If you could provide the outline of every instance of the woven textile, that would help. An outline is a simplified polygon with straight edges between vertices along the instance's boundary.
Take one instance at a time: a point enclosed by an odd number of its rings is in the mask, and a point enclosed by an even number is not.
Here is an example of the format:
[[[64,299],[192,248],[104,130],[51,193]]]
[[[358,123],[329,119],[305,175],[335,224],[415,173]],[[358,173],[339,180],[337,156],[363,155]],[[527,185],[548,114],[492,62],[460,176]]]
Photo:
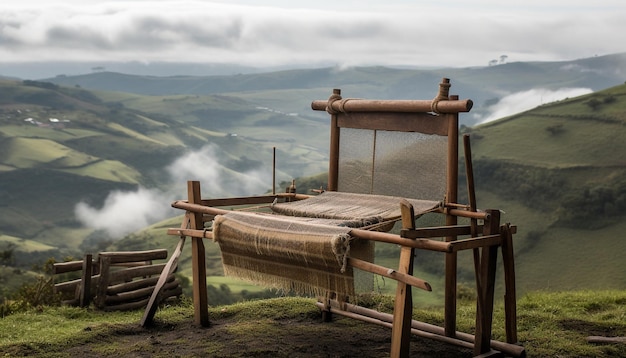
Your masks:
[[[343,295],[354,295],[354,281],[352,269],[346,264],[347,256],[373,261],[373,243],[366,241],[353,239],[349,234],[350,228],[319,224],[301,221],[275,215],[266,215],[251,213],[233,212],[223,215],[216,216],[213,225],[213,238],[220,246],[225,274],[245,279],[286,291],[292,291],[302,294],[320,295],[330,291]]]
[[[392,196],[326,191],[319,195],[298,201],[272,204],[271,210],[282,215],[340,220],[344,220],[343,226],[357,228],[400,218],[401,214],[400,207],[401,198]],[[411,199],[407,199],[413,206],[417,216],[434,210],[440,207],[441,203],[437,201]]]

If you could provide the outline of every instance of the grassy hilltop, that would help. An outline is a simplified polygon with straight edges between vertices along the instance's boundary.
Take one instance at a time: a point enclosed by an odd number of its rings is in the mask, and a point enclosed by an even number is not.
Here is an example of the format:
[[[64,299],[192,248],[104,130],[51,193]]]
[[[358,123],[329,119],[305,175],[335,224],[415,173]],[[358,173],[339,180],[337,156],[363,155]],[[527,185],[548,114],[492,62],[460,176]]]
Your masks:
[[[529,111],[472,129],[473,151],[478,190],[479,207],[494,206],[506,211],[504,218],[518,224],[520,229],[516,243],[520,285],[528,289],[558,289],[626,287],[626,261],[621,259],[621,253],[626,252],[626,243],[623,239],[626,226],[624,211],[626,207],[626,141],[626,85],[620,85],[603,91],[542,106]]]

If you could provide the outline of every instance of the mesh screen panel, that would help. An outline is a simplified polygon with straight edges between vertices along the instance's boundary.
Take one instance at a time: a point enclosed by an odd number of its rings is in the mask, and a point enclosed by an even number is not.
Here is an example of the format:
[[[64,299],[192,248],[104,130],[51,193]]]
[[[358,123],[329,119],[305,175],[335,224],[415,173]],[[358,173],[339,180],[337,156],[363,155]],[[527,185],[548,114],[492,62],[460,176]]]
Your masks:
[[[443,200],[446,190],[447,152],[447,136],[430,135],[414,132],[378,131],[363,129],[341,128],[340,139],[338,191],[398,196],[410,198],[430,200]]]

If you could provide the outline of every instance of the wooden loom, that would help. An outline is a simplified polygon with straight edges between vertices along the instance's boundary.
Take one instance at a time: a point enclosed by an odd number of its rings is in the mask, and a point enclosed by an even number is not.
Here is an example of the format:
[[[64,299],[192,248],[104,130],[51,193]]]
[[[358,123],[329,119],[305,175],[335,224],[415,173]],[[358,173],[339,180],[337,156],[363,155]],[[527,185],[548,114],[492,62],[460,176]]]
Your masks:
[[[473,349],[475,356],[526,356],[525,349],[517,343],[516,300],[512,236],[517,228],[508,224],[500,224],[500,210],[477,210],[475,200],[469,137],[463,137],[469,204],[457,204],[458,190],[459,113],[470,111],[473,102],[448,95],[449,80],[444,78],[437,96],[432,100],[378,100],[342,99],[339,90],[335,90],[328,101],[313,101],[313,110],[326,110],[331,116],[330,161],[327,191],[339,191],[341,134],[344,127],[380,131],[415,132],[446,137],[447,147],[445,194],[435,212],[445,218],[445,225],[416,228],[416,215],[412,203],[403,199],[398,200],[402,230],[397,234],[361,228],[350,229],[349,235],[358,240],[396,244],[400,246],[400,260],[398,269],[386,268],[364,260],[347,257],[348,266],[397,280],[394,315],[383,313],[348,303],[341,296],[329,294],[317,303],[327,319],[333,313],[392,328],[391,357],[405,357],[409,355],[410,335],[414,334]],[[180,236],[178,247],[162,273],[163,282],[175,268],[186,237],[192,237],[193,296],[196,324],[209,326],[206,280],[205,252],[203,238],[213,238],[213,233],[204,226],[218,215],[225,215],[238,206],[251,206],[311,199],[311,196],[289,192],[259,196],[202,200],[199,181],[188,181],[188,199],[174,202],[171,206],[187,211],[180,229],[168,229],[168,234]],[[414,254],[416,249],[440,252],[445,255],[445,316],[443,328],[412,319],[412,287],[430,290],[429,284],[413,276]],[[477,301],[475,335],[456,331],[457,253],[464,250],[473,250]],[[500,248],[502,254],[505,288],[505,318],[506,342],[491,340],[497,255]],[[141,321],[143,326],[151,324],[160,299],[160,291],[158,283]],[[469,221],[469,225],[459,225],[459,218]],[[401,178],[408,182],[412,178]]]

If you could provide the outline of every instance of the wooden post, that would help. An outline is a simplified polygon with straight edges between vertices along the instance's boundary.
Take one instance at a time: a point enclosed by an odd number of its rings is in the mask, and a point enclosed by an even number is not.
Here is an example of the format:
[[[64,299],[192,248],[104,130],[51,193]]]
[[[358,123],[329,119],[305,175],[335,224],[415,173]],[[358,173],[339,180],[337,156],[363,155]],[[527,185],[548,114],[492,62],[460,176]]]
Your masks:
[[[391,357],[408,357],[410,352],[411,327],[413,306],[411,285],[398,280],[395,301],[393,319],[391,347]],[[412,275],[413,271],[414,257],[414,249],[410,247],[402,246],[400,256],[398,272],[402,274]],[[400,203],[401,207],[402,223],[403,229],[415,229],[415,218],[413,206],[407,201],[403,199]]]
[[[274,145],[273,149],[272,162],[272,194],[275,195],[276,193],[276,148]]]
[[[446,336],[454,337],[456,333],[456,306],[457,284],[457,253],[449,253],[445,255],[445,285],[444,308],[444,326]],[[446,203],[456,203],[458,199],[458,113],[453,114],[447,114],[448,118],[448,153]],[[446,217],[446,226],[452,226],[457,224],[457,217],[449,214]],[[444,239],[449,242],[457,240],[455,236],[449,236]],[[458,96],[451,96],[450,100],[458,100]]]
[[[476,328],[474,354],[476,356],[487,353],[491,350],[490,344],[492,329],[493,311],[495,284],[497,258],[498,246],[495,245],[482,248],[482,254],[480,260],[481,274],[480,283],[480,289],[478,293],[478,299],[476,319]],[[483,233],[486,235],[491,235],[499,232],[500,224],[500,214],[499,210],[485,210],[489,215],[484,224]]]
[[[93,266],[92,262],[93,256],[92,254],[85,254],[82,265],[82,274],[80,290],[79,297],[79,307],[88,307],[90,303],[91,297],[91,286],[92,270]]]
[[[502,226],[503,235],[503,239],[501,248],[502,252],[504,270],[505,292],[504,300],[505,310],[505,326],[507,343],[518,343],[517,332],[517,319],[516,296],[516,289],[513,246],[512,237],[512,231],[510,225],[507,224]]]
[[[208,311],[207,286],[206,279],[206,262],[205,249],[202,237],[192,237],[192,267],[193,289],[194,313],[195,323],[201,326],[209,326]],[[201,193],[199,181],[187,181],[188,195],[188,202],[194,204],[201,204]],[[190,214],[190,228],[200,230],[204,229],[203,217],[202,213],[195,212]]]
[[[109,277],[110,265],[111,257],[104,255],[99,255],[98,259],[99,261],[100,273],[100,277],[98,281],[97,291],[96,295],[95,304],[97,308],[102,309],[105,307],[106,301],[106,294],[109,282]]]
[[[340,129],[338,125],[338,113],[331,113],[330,136],[329,170],[328,183],[327,189],[330,191],[338,191],[338,173],[339,159],[340,137]],[[341,99],[341,89],[334,89],[331,99]]]

